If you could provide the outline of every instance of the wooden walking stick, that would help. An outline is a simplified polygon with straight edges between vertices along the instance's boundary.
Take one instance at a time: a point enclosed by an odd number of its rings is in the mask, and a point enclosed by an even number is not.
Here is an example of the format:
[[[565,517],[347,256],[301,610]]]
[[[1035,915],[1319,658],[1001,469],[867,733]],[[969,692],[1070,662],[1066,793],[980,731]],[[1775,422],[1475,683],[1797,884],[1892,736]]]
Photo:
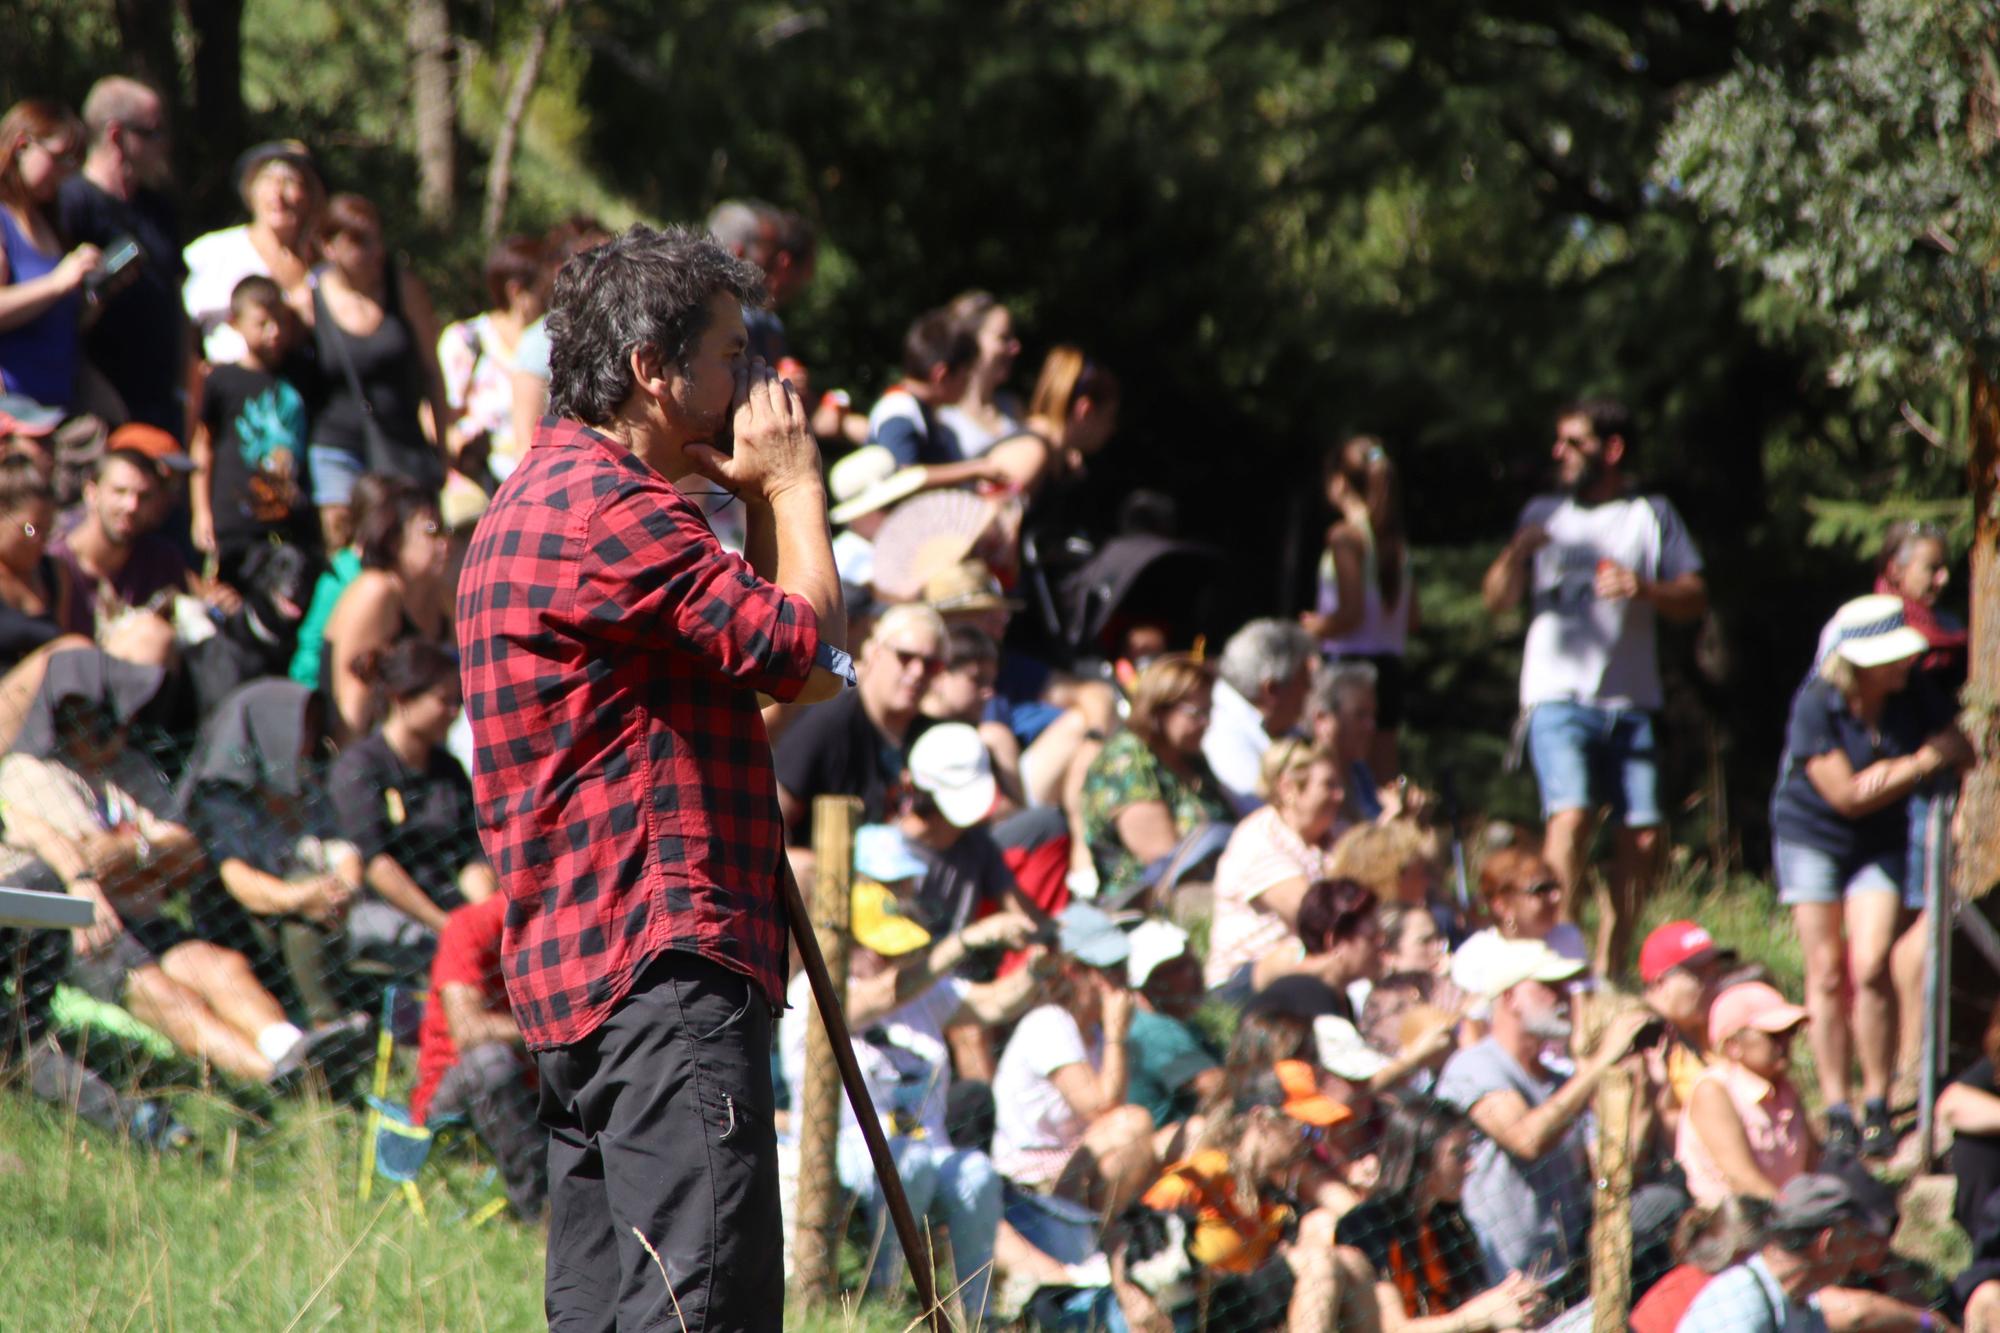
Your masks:
[[[862,1132],[880,1186],[932,1333],[949,1333],[944,1312],[936,1294],[929,1249],[924,1245],[878,1116],[856,1060],[839,993],[832,983],[789,859],[781,855],[781,884],[791,931],[819,1013],[827,1031],[841,1080]]]

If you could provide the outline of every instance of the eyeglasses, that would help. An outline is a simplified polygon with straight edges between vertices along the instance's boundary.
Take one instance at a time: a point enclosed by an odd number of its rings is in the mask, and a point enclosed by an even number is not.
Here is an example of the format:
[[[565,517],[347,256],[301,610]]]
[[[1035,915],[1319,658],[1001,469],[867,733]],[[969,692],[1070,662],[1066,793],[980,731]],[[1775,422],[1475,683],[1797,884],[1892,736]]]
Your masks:
[[[1210,718],[1212,714],[1212,706],[1207,703],[1198,703],[1190,701],[1183,701],[1172,706],[1172,711],[1193,720],[1205,720]]]
[[[1522,887],[1518,891],[1525,895],[1551,898],[1561,896],[1561,885],[1556,881],[1551,879],[1538,881],[1529,885]]]

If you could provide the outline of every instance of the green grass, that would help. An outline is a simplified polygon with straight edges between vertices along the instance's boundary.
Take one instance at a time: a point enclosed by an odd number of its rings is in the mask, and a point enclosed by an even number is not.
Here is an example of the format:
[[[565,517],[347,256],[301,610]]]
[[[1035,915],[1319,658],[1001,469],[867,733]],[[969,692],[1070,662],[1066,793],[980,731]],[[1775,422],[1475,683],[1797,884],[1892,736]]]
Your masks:
[[[470,1144],[436,1153],[426,1171],[427,1228],[394,1193],[362,1203],[356,1187],[361,1120],[349,1109],[310,1102],[285,1106],[268,1127],[246,1121],[199,1097],[183,1097],[183,1111],[203,1129],[198,1150],[166,1160],[139,1152],[11,1089],[0,1100],[0,1250],[16,1260],[0,1268],[0,1324],[14,1330],[149,1330],[518,1330],[542,1327],[543,1246],[541,1230],[501,1217],[473,1229],[464,1214],[490,1196],[485,1162]],[[871,1301],[857,1307],[788,1317],[788,1326],[812,1333],[901,1333],[913,1317],[900,1303]]]

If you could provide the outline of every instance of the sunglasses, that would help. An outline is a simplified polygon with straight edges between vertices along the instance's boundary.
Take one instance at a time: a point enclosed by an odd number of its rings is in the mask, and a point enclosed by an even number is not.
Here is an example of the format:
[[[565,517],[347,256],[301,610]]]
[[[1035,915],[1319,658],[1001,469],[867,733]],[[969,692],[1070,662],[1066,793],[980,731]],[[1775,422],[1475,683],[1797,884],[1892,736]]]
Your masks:
[[[1561,892],[1561,885],[1555,880],[1542,880],[1522,887],[1517,891],[1523,894],[1540,897],[1558,897]]]
[[[914,665],[921,664],[926,674],[931,674],[943,670],[946,664],[942,657],[891,647],[890,650],[903,670],[907,670]]]

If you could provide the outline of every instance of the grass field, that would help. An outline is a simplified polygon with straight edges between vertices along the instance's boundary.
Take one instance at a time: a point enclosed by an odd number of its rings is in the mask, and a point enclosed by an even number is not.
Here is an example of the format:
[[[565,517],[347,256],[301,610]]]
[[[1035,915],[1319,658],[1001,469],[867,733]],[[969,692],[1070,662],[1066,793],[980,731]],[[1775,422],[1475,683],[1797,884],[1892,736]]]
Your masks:
[[[197,1150],[164,1160],[130,1149],[23,1095],[0,1095],[0,1255],[0,1325],[8,1329],[57,1330],[514,1330],[541,1327],[542,1236],[504,1216],[473,1229],[465,1215],[492,1195],[484,1161],[472,1144],[439,1150],[426,1172],[431,1225],[427,1227],[393,1194],[362,1203],[355,1188],[361,1121],[350,1109],[306,1101],[281,1107],[270,1124],[237,1114],[198,1092],[181,1095],[179,1108],[200,1133]],[[1648,905],[1644,925],[1682,917],[1700,921],[1722,942],[1771,967],[1786,991],[1798,994],[1800,966],[1796,941],[1767,886],[1745,877],[1714,885],[1682,866]],[[787,1326],[813,1333],[901,1333],[913,1316],[901,1302],[874,1301],[809,1317],[793,1312]],[[1962,1261],[1962,1237],[1936,1217],[1904,1247],[1947,1269]],[[771,1280],[780,1280],[774,1243]]]

